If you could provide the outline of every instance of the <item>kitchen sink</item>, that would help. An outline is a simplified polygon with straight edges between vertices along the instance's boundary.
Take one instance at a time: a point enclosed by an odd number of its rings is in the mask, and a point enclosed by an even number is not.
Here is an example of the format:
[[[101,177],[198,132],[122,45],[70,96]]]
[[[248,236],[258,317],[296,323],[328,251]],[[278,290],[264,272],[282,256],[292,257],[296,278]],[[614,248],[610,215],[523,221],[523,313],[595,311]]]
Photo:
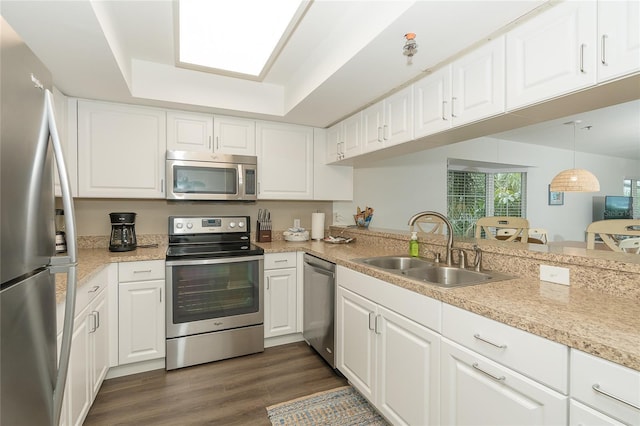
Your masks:
[[[514,277],[491,271],[477,271],[444,265],[420,258],[414,258],[406,256],[381,256],[377,257],[355,259],[354,261],[374,267],[386,270],[388,272],[442,287],[449,288],[468,286],[511,279]]]
[[[431,266],[435,264],[424,259],[406,256],[383,256],[377,257],[358,259],[355,261],[383,269],[394,270],[406,270],[416,268],[423,268],[426,266]]]

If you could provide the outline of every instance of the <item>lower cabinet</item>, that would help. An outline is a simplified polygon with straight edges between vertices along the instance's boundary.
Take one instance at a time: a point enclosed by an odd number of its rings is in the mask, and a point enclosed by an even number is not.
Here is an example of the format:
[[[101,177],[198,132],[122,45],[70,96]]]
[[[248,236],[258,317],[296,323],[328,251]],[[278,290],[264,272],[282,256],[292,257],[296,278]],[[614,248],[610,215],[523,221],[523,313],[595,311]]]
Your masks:
[[[60,423],[62,425],[78,425],[82,424],[97,393],[107,373],[109,366],[108,358],[109,350],[109,340],[108,295],[109,289],[107,267],[89,282],[78,289],[77,302],[67,380]],[[58,346],[61,345],[62,333],[58,334]]]
[[[297,325],[298,310],[297,303],[297,263],[295,251],[285,253],[270,253],[265,255],[265,262],[264,283],[265,287],[264,296],[264,320],[265,338],[287,335],[298,332]]]
[[[567,424],[567,396],[554,391],[539,383],[517,373],[443,337],[441,344],[441,357],[442,381],[441,392],[442,404],[441,417],[443,425],[529,425],[534,426]]]
[[[165,346],[164,261],[144,261],[140,262],[119,263],[119,283],[118,287],[119,315],[119,331],[118,335],[119,347],[119,365],[161,358],[165,356]]]
[[[398,425],[422,425],[439,424],[439,354],[440,338],[439,334],[411,319],[382,305],[380,300],[386,299],[402,305],[402,295],[395,294],[387,295],[381,293],[379,301],[374,288],[372,300],[342,286],[341,275],[339,271],[337,295],[337,367],[358,391],[364,395],[391,423]],[[374,286],[379,280],[368,276]],[[428,299],[415,294],[406,297]],[[406,291],[397,287],[394,289]]]

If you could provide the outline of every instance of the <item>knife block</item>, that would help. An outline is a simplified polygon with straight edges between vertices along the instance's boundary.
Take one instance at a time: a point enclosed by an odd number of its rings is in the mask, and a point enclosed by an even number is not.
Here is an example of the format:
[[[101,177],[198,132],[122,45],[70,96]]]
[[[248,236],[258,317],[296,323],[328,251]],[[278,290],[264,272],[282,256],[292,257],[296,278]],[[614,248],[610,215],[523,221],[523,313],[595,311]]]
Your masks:
[[[272,234],[271,229],[261,229],[261,222],[257,220],[256,225],[256,241],[259,242],[271,242],[272,240]]]

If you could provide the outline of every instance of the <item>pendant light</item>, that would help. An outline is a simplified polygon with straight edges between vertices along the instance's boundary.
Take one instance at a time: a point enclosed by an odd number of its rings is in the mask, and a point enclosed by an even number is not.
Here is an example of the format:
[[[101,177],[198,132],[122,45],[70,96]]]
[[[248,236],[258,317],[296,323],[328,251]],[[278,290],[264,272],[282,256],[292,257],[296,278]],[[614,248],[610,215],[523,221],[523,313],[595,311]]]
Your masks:
[[[573,124],[573,168],[562,171],[555,176],[551,182],[550,187],[550,191],[557,192],[600,192],[600,185],[598,180],[594,174],[587,170],[575,168],[575,161],[576,151],[575,147],[576,137],[576,125],[582,122],[580,120],[576,120],[564,124]]]

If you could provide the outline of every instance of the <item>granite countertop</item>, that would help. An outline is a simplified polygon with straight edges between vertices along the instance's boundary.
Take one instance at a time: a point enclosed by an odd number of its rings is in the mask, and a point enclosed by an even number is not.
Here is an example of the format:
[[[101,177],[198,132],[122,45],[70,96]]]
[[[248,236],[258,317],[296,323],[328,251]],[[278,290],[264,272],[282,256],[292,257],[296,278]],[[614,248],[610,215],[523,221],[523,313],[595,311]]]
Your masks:
[[[269,243],[256,243],[268,253],[303,251],[370,276],[375,277],[423,295],[433,298],[583,351],[640,371],[640,305],[636,299],[605,294],[591,290],[554,284],[530,278],[521,278],[466,287],[447,289],[409,279],[355,262],[357,258],[398,254],[398,252],[385,247],[354,243],[346,244],[331,244],[319,241],[294,242],[277,241]],[[166,245],[155,248],[141,248],[131,252],[113,253],[105,249],[80,249],[78,256],[78,287],[82,286],[109,263],[165,259]],[[56,276],[58,303],[64,299],[66,282],[64,274]]]
[[[294,251],[303,251],[357,271],[481,315],[617,363],[640,371],[640,304],[634,299],[605,294],[591,290],[555,284],[530,278],[521,278],[472,286],[447,289],[409,279],[352,261],[357,258],[398,254],[388,249],[355,243],[347,244],[331,244],[320,241],[296,242],[277,241],[270,243],[257,243],[268,253]]]

